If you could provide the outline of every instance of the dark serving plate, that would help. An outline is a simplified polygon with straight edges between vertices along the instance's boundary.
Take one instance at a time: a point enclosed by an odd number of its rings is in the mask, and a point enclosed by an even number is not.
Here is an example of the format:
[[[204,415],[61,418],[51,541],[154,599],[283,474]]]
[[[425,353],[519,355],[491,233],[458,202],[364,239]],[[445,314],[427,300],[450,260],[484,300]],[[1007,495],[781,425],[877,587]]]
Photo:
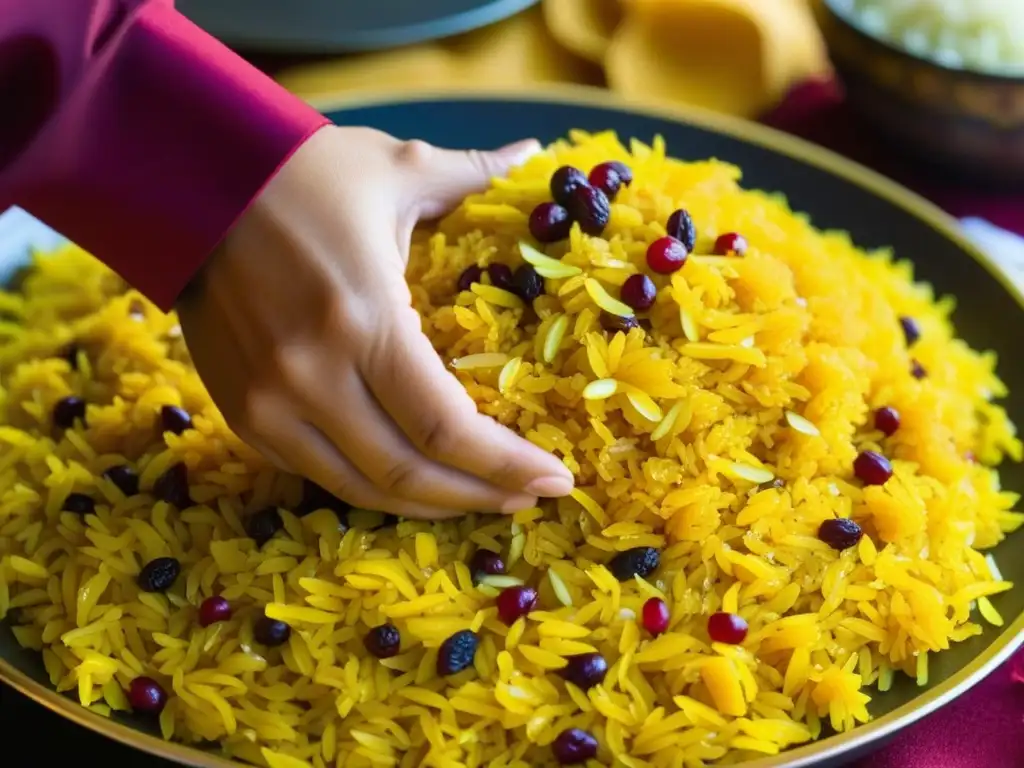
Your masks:
[[[650,141],[656,133],[665,137],[670,155],[687,159],[720,158],[743,167],[745,185],[784,192],[795,209],[809,213],[818,227],[849,230],[860,247],[892,246],[899,257],[914,260],[919,278],[931,282],[940,294],[953,294],[958,301],[954,318],[959,334],[975,347],[995,350],[1000,358],[999,372],[1012,393],[1006,402],[1011,418],[1024,425],[1024,363],[1013,328],[1024,319],[1024,296],[996,267],[961,236],[954,221],[920,198],[862,167],[822,149],[765,128],[694,111],[658,111],[622,106],[603,94],[582,89],[559,89],[532,96],[462,95],[416,96],[398,100],[318,105],[339,124],[374,126],[403,138],[419,138],[450,147],[492,148],[530,135],[549,142],[575,127],[591,131],[614,129],[622,136]],[[891,692],[875,696],[872,707],[874,720],[858,729],[745,765],[749,768],[835,768],[871,751],[901,729],[956,698],[1007,659],[1024,640],[1024,589],[1019,587],[992,600],[1008,622],[933,658],[929,686],[921,689],[908,680],[899,680]],[[5,682],[54,712],[110,738],[173,762],[209,768],[225,768],[233,764],[215,754],[161,741],[137,719],[103,719],[49,689],[39,656],[19,649],[10,633],[0,627],[0,682]],[[1010,555],[1024,550],[1024,528],[994,551],[1006,578],[1024,583],[1024,558]],[[63,728],[69,744],[76,738],[84,743],[73,753],[94,752],[104,743],[79,729]],[[1024,492],[1024,466],[1006,465],[1002,476],[1006,488]],[[49,720],[52,733],[59,721],[26,701],[25,728]],[[129,749],[102,746],[110,763],[131,759]],[[12,707],[0,701],[0,715]],[[0,692],[9,701],[13,693]]]
[[[535,4],[539,0],[286,0],[179,0],[175,6],[194,22],[229,45],[250,49],[284,53],[331,54],[379,50],[437,39],[467,32],[505,19]]]

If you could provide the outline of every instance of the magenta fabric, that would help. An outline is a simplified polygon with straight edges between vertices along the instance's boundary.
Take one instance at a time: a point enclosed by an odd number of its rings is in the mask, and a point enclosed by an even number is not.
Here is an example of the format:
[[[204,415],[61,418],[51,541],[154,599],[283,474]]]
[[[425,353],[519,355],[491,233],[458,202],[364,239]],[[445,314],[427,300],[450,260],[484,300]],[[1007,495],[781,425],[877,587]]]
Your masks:
[[[327,120],[180,15],[169,0],[0,0],[0,211],[17,204],[96,255],[161,307],[167,310],[208,255],[290,154]]]
[[[961,698],[907,730],[879,752],[856,763],[855,768],[1024,768],[1024,650]],[[844,104],[839,88],[832,82],[810,82],[795,89],[781,106],[763,119],[767,124],[826,146],[886,174],[928,198],[958,218],[977,216],[1024,236],[1024,194],[1006,194],[970,188],[922,171],[906,162],[897,152],[862,127]]]
[[[1024,768],[1024,650],[959,699],[901,733],[891,743],[875,754],[856,763],[854,768]]]

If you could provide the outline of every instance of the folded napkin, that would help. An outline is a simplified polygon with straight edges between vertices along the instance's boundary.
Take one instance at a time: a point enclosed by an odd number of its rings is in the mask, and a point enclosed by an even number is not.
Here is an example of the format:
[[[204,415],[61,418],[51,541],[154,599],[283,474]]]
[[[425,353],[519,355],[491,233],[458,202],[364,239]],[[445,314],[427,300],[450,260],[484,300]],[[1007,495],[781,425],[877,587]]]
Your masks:
[[[755,116],[779,101],[793,84],[828,71],[827,57],[807,0],[544,0],[541,6],[489,27],[445,40],[388,51],[344,57],[283,72],[277,79],[291,90],[306,98],[331,97],[368,90],[376,92],[485,87],[493,89],[520,89],[551,82],[605,85],[632,101],[689,103],[740,116]]]

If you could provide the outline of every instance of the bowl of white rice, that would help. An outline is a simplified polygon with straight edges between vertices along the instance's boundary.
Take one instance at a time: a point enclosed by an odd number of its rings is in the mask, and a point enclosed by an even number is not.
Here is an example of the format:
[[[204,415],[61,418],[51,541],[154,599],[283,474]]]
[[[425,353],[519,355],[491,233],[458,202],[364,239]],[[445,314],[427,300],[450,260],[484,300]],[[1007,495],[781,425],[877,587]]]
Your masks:
[[[1024,2],[1020,0],[814,0],[817,16],[838,75],[856,112],[910,155],[938,169],[990,185],[1024,187]]]

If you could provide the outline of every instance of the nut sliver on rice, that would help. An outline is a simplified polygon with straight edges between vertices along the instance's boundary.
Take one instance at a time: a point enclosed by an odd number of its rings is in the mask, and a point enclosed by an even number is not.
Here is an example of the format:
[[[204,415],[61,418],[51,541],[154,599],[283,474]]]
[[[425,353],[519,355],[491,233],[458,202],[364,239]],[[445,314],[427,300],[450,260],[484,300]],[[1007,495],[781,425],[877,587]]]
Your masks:
[[[989,597],[1008,589],[984,552],[1021,524],[1015,495],[999,489],[995,466],[1022,451],[997,397],[1004,392],[991,358],[954,339],[948,304],[913,282],[909,265],[857,250],[844,234],[818,232],[773,196],[739,187],[739,170],[721,162],[686,163],[667,157],[662,142],[621,144],[614,135],[573,133],[414,237],[408,278],[424,330],[481,410],[562,458],[578,479],[573,496],[510,516],[476,516],[440,523],[398,521],[344,506],[296,478],[279,474],[231,434],[197,378],[176,325],[75,247],[39,257],[18,293],[0,294],[0,334],[0,609],[21,644],[41,652],[53,685],[101,714],[132,709],[155,716],[165,737],[193,744],[211,740],[236,759],[267,766],[534,766],[594,759],[601,764],[667,766],[733,763],[817,738],[825,721],[842,731],[868,719],[867,702],[902,672],[924,684],[931,656],[1001,620]],[[568,198],[574,223],[566,238],[540,244],[528,232],[530,213]],[[691,223],[674,261],[648,268],[648,247],[682,219]],[[622,285],[638,272],[652,279],[657,296],[635,299]],[[663,600],[669,616],[645,629],[643,605]],[[878,431],[873,413],[884,407],[899,412],[898,428]],[[182,410],[169,431],[160,419],[166,405]],[[721,240],[747,244],[718,254]]]

